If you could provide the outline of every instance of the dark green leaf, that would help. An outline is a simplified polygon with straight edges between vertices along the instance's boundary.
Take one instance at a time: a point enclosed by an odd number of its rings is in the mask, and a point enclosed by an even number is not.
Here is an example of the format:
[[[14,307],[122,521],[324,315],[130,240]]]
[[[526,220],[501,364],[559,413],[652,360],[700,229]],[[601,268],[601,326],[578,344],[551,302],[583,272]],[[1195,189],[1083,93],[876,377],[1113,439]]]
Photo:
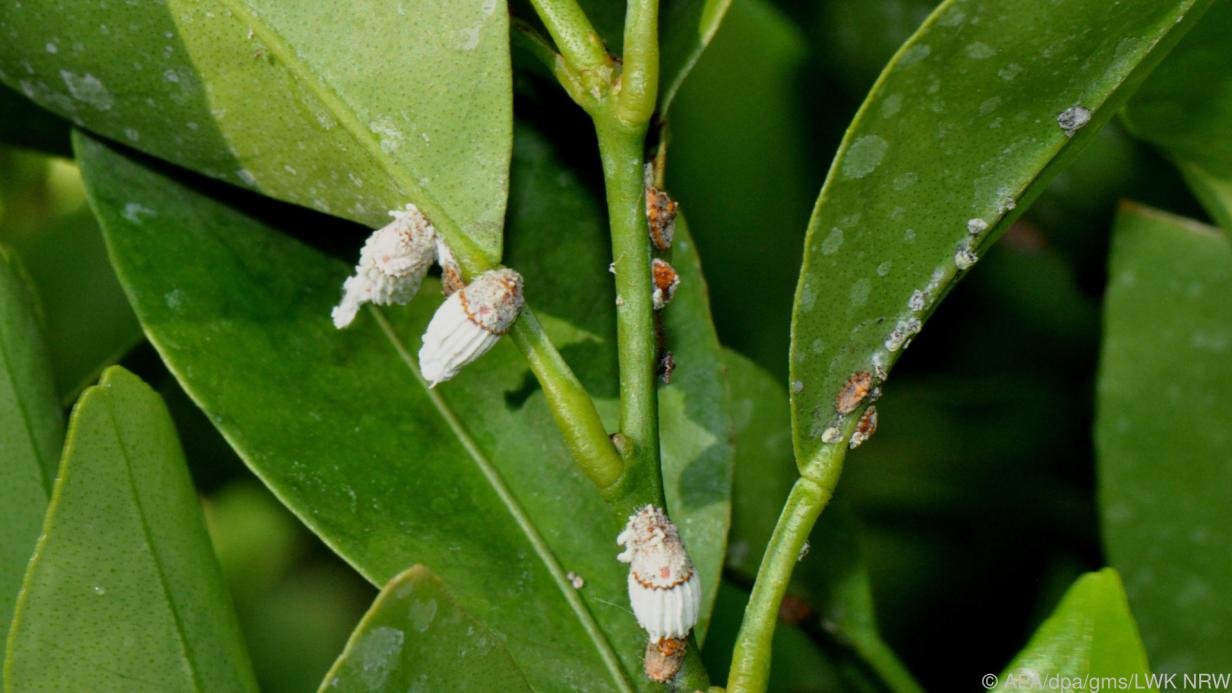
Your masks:
[[[22,578],[40,532],[63,437],[63,418],[55,395],[49,358],[37,320],[34,299],[25,275],[12,252],[0,245],[0,634],[7,633]]]
[[[78,148],[92,201],[102,221],[117,270],[151,339],[182,384],[278,497],[369,580],[380,585],[416,562],[430,563],[469,612],[502,637],[517,661],[536,663],[525,671],[534,686],[621,687],[640,685],[644,636],[625,607],[627,568],[614,559],[617,526],[593,486],[570,459],[535,381],[512,344],[504,341],[446,385],[428,391],[414,363],[420,335],[440,299],[429,285],[409,308],[365,313],[348,331],[335,331],[327,318],[350,267],[85,137]],[[548,331],[611,421],[615,422],[614,300],[601,204],[556,160],[549,144],[531,131],[520,131],[511,198],[509,263],[525,275],[528,297]],[[682,227],[677,263],[684,279],[666,320],[668,344],[676,351],[676,382],[663,393],[665,470],[669,509],[681,527],[712,602],[723,551],[730,472],[721,366],[688,236]],[[134,202],[149,210],[134,223],[121,212]],[[570,570],[586,581],[581,591],[569,585]]]
[[[848,93],[857,98],[867,92],[887,63],[905,40],[913,34],[939,4],[938,0],[829,0],[816,4],[817,11],[804,25],[816,50],[821,52],[832,76]]]
[[[123,3],[87,7],[74,4],[6,3],[0,8],[0,80],[47,108],[91,130],[211,176],[279,198],[375,226],[388,222],[386,211],[412,201],[421,207],[448,238],[462,261],[491,262],[499,259],[511,140],[511,82],[508,49],[508,18],[504,1],[466,2],[431,0],[409,3],[386,0],[353,4],[267,0],[175,1],[154,6]]]
[[[1227,531],[1232,519],[1225,493],[1232,483],[1232,446],[1226,425],[1232,418],[1232,371],[1228,367],[1232,338],[1232,249],[1215,229],[1145,208],[1123,207],[1115,232],[1105,309],[1105,336],[1100,365],[1096,430],[1103,532],[1111,564],[1122,574],[1154,665],[1161,671],[1225,671],[1232,665],[1232,604],[1225,597],[1232,588],[1232,536]]]
[[[661,7],[662,18],[660,40],[660,92],[658,108],[661,116],[667,114],[679,89],[716,33],[733,0],[670,0]]]
[[[110,265],[97,222],[82,199],[82,206],[72,213],[56,218],[36,235],[23,239],[19,247],[25,257],[44,309],[48,345],[60,401],[69,404],[84,387],[95,380],[104,367],[113,363],[143,338],[142,332]],[[70,184],[80,191],[80,179],[70,167]]]
[[[805,67],[807,44],[800,32],[765,0],[743,0],[734,5],[673,106],[667,173],[669,189],[687,214],[705,264],[715,304],[724,308],[716,316],[722,341],[764,364],[772,364],[785,375],[790,308],[796,276],[788,269],[799,266],[804,225],[814,200],[816,185],[807,149],[801,145],[811,134],[801,110],[799,74]],[[748,300],[751,284],[756,286],[757,300]]]
[[[62,119],[40,108],[21,95],[0,83],[0,142],[25,148],[33,149],[61,156],[71,156],[70,134],[72,125]]]
[[[1095,573],[1088,573],[1075,582],[1050,617],[1040,626],[1027,645],[1008,666],[993,690],[1000,691],[1029,689],[1046,690],[1076,689],[1076,682],[1087,688],[1093,678],[1101,680],[1123,679],[1141,690],[1155,690],[1149,682],[1150,670],[1120,579],[1113,569],[1105,569]]]
[[[1105,2],[1060,3],[951,1],[943,3],[886,69],[846,135],[810,223],[794,314],[792,337],[793,423],[797,461],[804,465],[824,448],[823,435],[832,427],[840,440],[850,434],[860,410],[846,417],[836,414],[834,398],[852,373],[888,368],[967,265],[1036,197],[1050,179],[1115,111],[1209,4],[1210,0],[1129,0],[1110,6]],[[1084,113],[1091,121],[1080,128]]]
[[[788,398],[785,389],[757,366],[735,352],[724,351],[732,391],[733,437],[736,442],[735,475],[732,502],[732,524],[728,568],[751,583],[778,519],[774,509],[782,507],[798,474],[792,460]],[[838,499],[827,508],[809,538],[810,552],[801,558],[793,576],[787,611],[797,611],[796,619],[815,616],[820,626],[859,656],[897,691],[920,689],[879,636],[868,572],[857,544],[857,530],[849,509]]]
[[[5,690],[62,690],[235,691],[256,689],[236,620],[203,524],[199,502],[188,474],[173,425],[161,398],[134,376],[118,367],[106,370],[99,385],[84,393],[73,413],[63,460],[37,551],[27,572],[9,640],[5,668]]]
[[[1135,134],[1159,146],[1173,156],[1198,198],[1222,227],[1232,232],[1232,133],[1227,125],[1232,119],[1232,2],[1216,2],[1196,29],[1182,41],[1127,105],[1124,120]]]
[[[320,690],[447,690],[528,691],[532,689],[499,636],[487,629],[458,605],[441,579],[422,566],[416,565],[394,578],[382,591],[351,637],[344,651],[322,683]]]

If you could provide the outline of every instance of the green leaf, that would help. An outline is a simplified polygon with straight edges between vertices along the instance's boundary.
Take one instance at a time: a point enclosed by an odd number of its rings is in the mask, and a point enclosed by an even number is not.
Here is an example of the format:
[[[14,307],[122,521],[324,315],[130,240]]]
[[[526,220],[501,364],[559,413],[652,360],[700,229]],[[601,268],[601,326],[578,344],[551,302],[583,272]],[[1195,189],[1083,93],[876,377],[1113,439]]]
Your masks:
[[[499,261],[511,142],[511,84],[506,3],[427,0],[413,3],[379,0],[358,5],[270,0],[175,0],[156,7],[123,3],[92,7],[43,3],[6,3],[0,11],[0,80],[47,108],[91,130],[205,174],[285,200],[378,227],[388,221],[386,211],[411,201],[420,206],[449,240],[461,262],[470,270]]]
[[[100,372],[143,339],[142,332],[110,265],[98,225],[85,202],[82,184],[75,166],[63,161],[53,161],[40,184],[20,193],[35,199],[47,198],[52,202],[30,212],[38,222],[34,233],[22,233],[16,228],[0,228],[0,236],[9,237],[24,259],[44,310],[46,339],[60,401],[68,406],[87,385],[96,381]],[[62,205],[71,209],[56,209]]]
[[[63,418],[54,391],[50,363],[36,315],[36,306],[25,275],[15,256],[0,245],[0,372],[0,455],[0,633],[7,633],[22,578],[38,537],[55,473],[55,465],[63,438]]]
[[[118,273],[151,340],[182,384],[254,470],[288,507],[373,583],[382,584],[415,562],[429,563],[467,610],[505,640],[534,686],[642,686],[641,661],[646,638],[627,610],[627,568],[614,559],[619,524],[568,454],[533,376],[512,344],[505,340],[447,384],[429,391],[418,372],[414,356],[424,327],[441,299],[430,284],[409,308],[365,312],[351,329],[335,331],[327,316],[351,267],[83,136],[77,145],[92,202],[100,217]],[[614,426],[617,404],[613,315],[615,307],[601,203],[557,159],[549,143],[530,130],[520,130],[511,193],[509,263],[526,277],[526,293],[540,320]],[[684,226],[676,259],[683,281],[666,319],[667,344],[676,352],[676,382],[663,392],[665,474],[668,504],[698,565],[708,603],[714,600],[725,537],[730,461],[718,350]],[[134,202],[149,210],[135,223],[121,212]],[[568,571],[585,579],[581,591],[570,586]]]
[[[1031,689],[1056,690],[1074,690],[1074,681],[1081,681],[1086,687],[1092,678],[1124,678],[1136,687],[1154,690],[1145,653],[1119,577],[1115,570],[1106,568],[1098,572],[1087,574],[1078,579],[1065,595],[1050,617],[1040,626],[1027,645],[1014,659],[999,678],[1000,684],[992,689],[997,691]]]
[[[832,78],[844,87],[844,91],[857,99],[866,92],[904,41],[908,39],[938,6],[938,0],[834,0],[816,4],[817,9],[804,24],[815,50],[822,53],[822,61],[832,74]]]
[[[320,690],[447,690],[531,691],[531,687],[499,636],[487,629],[459,606],[441,579],[423,566],[416,565],[397,576],[384,588],[349,640],[345,649],[321,685]]]
[[[260,689],[268,693],[295,693],[316,689],[377,592],[346,565],[319,551],[308,531],[258,482],[247,475],[212,494],[204,504],[207,526],[236,610]],[[186,448],[191,448],[189,433],[183,432]]]
[[[203,524],[202,515],[169,414],[158,395],[129,372],[114,366],[105,372],[99,385],[84,393],[73,413],[62,464],[37,550],[27,573],[9,640],[4,672],[6,690],[257,690],[236,620]]]
[[[835,411],[835,397],[852,373],[890,368],[908,341],[961,274],[964,248],[978,255],[1032,202],[1051,178],[1114,113],[1137,84],[1210,4],[1210,0],[1129,0],[1110,6],[1106,2],[1009,3],[951,0],[942,5],[900,51],[879,80],[846,135],[810,222],[793,319],[791,360],[794,439],[798,464],[806,464],[829,447],[821,440],[828,429],[836,428],[840,445],[854,427],[861,410],[842,417]],[[1091,121],[1069,136],[1058,120],[1071,120],[1080,107],[1088,110]]]
[[[736,575],[752,583],[778,518],[771,509],[782,507],[798,474],[792,460],[788,399],[785,389],[758,366],[733,351],[723,351],[732,391],[733,437],[736,442],[735,473],[732,501],[732,526],[727,566]],[[920,690],[878,633],[869,574],[857,543],[857,530],[850,509],[838,498],[826,510],[809,536],[810,552],[799,560],[788,592],[796,609],[815,615],[820,626],[867,663],[895,691]]]
[[[1232,479],[1227,422],[1232,419],[1232,373],[1227,366],[1232,344],[1232,248],[1212,228],[1145,208],[1125,205],[1115,228],[1105,308],[1105,334],[1098,381],[1096,434],[1103,533],[1110,562],[1124,577],[1133,609],[1143,627],[1148,652],[1159,671],[1223,671],[1232,666],[1232,608],[1225,596],[1232,587],[1232,567],[1227,560],[1232,544],[1227,529],[1232,518],[1225,496]]]
[[[675,0],[664,3],[661,12],[663,18],[660,39],[660,91],[658,107],[661,117],[667,114],[682,84],[717,32],[733,0]]]
[[[660,4],[660,24],[659,28],[660,52],[658,110],[661,117],[666,115],[680,87],[719,28],[733,0],[664,0]],[[622,0],[579,0],[578,4],[583,8],[591,22],[611,53],[618,55],[622,54],[624,23],[627,3]]]
[[[1134,134],[1159,146],[1174,158],[1196,195],[1212,216],[1223,228],[1232,232],[1232,135],[1227,126],[1232,119],[1232,3],[1218,2],[1141,87],[1124,111],[1125,122]]]
[[[70,132],[72,127],[69,123],[37,106],[19,94],[0,84],[0,142],[62,156],[71,156]]]
[[[706,266],[715,304],[724,307],[717,317],[723,343],[785,372],[789,319],[795,276],[783,268],[799,266],[803,221],[810,211],[815,193],[815,172],[806,148],[799,145],[812,135],[799,109],[800,87],[798,76],[805,67],[808,44],[795,26],[765,0],[743,0],[732,7],[715,38],[681,90],[673,108],[667,170],[668,188],[688,216]],[[757,300],[747,300],[751,277],[755,277]],[[747,230],[757,228],[755,241]]]

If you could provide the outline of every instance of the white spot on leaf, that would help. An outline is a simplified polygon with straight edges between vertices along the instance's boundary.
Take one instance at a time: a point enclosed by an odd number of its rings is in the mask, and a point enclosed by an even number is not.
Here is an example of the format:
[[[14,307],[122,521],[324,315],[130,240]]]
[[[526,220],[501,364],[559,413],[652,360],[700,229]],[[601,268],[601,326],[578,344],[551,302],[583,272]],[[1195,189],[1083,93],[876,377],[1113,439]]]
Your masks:
[[[882,162],[888,149],[889,145],[886,140],[876,135],[867,135],[857,139],[847,151],[842,170],[844,177],[850,179],[861,179],[878,168]]]

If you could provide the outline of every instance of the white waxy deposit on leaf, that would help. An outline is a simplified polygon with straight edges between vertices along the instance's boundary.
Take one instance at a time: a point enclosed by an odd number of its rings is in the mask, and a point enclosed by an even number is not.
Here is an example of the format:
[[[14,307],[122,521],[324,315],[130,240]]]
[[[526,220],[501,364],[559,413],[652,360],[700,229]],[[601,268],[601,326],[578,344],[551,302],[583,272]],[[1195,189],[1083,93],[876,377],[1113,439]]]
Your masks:
[[[1088,109],[1079,105],[1074,105],[1057,116],[1057,120],[1058,124],[1064,131],[1067,137],[1073,137],[1075,133],[1090,122],[1092,115]]]

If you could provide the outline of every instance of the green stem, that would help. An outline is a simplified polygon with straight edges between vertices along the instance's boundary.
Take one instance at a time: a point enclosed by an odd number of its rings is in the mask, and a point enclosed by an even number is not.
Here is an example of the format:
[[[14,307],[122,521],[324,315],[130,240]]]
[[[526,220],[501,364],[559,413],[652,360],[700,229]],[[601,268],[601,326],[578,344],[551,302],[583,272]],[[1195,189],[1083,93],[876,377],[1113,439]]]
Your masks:
[[[872,671],[878,676],[888,689],[894,693],[922,693],[923,690],[893,652],[880,638],[873,635],[849,643],[849,645]]]
[[[822,449],[817,458],[804,467],[802,475],[794,485],[784,506],[761,563],[737,638],[728,679],[727,690],[731,693],[760,693],[766,689],[771,661],[771,645],[782,600],[801,551],[819,515],[829,501],[840,474],[847,447],[840,443]]]
[[[620,429],[625,439],[624,456],[627,468],[625,494],[642,498],[641,502],[663,502],[659,462],[659,434],[655,367],[656,355],[651,279],[651,256],[649,234],[644,207],[643,148],[646,126],[629,127],[614,118],[597,117],[595,121],[603,167],[609,215],[617,302],[617,338],[621,399]]]
[[[514,44],[525,50],[549,70],[573,101],[589,112],[593,110],[596,105],[594,98],[586,89],[581,80],[580,76],[543,36],[528,23],[514,17],[511,21],[511,35]]]
[[[653,116],[657,99],[659,68],[658,16],[659,0],[628,0],[624,37],[623,66],[619,96],[618,117],[628,123],[647,123]]]
[[[609,84],[613,68],[613,61],[606,48],[584,12],[575,0],[531,0],[532,5],[564,58],[572,69],[580,75],[588,90],[605,93]]]
[[[543,390],[547,403],[572,455],[590,479],[604,492],[614,489],[624,470],[624,465],[614,448],[590,397],[552,343],[528,305],[527,305],[510,331],[510,337],[522,352]]]

